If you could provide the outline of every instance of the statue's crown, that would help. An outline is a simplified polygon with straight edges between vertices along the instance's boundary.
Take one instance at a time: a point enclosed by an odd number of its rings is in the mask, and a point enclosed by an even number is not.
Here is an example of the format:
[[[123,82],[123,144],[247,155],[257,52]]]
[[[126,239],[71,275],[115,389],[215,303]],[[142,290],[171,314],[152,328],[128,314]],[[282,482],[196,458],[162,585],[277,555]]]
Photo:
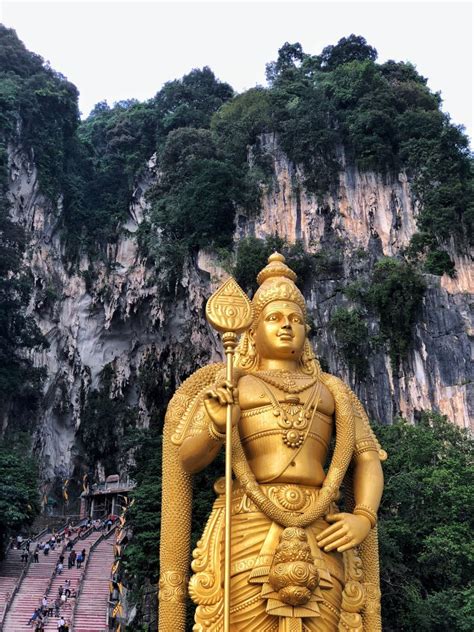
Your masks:
[[[295,284],[297,277],[296,273],[287,266],[285,262],[285,257],[281,254],[275,251],[268,259],[268,264],[260,272],[257,277],[257,281],[259,286],[253,298],[252,302],[254,310],[254,319],[257,320],[260,314],[266,305],[276,300],[290,301],[297,304],[301,309],[304,315],[306,314],[306,307],[304,298],[302,294]]]

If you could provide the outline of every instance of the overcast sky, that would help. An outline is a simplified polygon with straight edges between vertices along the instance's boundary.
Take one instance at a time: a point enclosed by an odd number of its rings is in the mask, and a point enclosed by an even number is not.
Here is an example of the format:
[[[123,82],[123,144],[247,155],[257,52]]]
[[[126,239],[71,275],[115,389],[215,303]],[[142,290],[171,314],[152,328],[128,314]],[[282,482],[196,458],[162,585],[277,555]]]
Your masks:
[[[352,33],[362,35],[378,50],[380,63],[388,59],[411,61],[428,80],[430,88],[441,93],[444,102],[443,109],[450,114],[454,122],[465,126],[472,139],[473,74],[472,49],[473,15],[471,2],[387,2],[332,1],[282,2],[274,0],[252,2],[219,0],[214,2],[185,1],[163,2],[159,0],[135,1],[106,0],[94,2],[82,0],[0,0],[0,21],[14,29],[27,48],[39,54],[77,86],[80,92],[80,110],[86,116],[96,103],[105,99],[111,104],[118,100],[133,98],[143,100],[152,97],[166,81],[180,77],[195,67],[210,66],[219,79],[226,81],[240,92],[257,84],[265,85],[265,63],[277,58],[277,50],[285,41],[301,43],[305,52],[317,55],[327,44],[336,44],[339,39]]]

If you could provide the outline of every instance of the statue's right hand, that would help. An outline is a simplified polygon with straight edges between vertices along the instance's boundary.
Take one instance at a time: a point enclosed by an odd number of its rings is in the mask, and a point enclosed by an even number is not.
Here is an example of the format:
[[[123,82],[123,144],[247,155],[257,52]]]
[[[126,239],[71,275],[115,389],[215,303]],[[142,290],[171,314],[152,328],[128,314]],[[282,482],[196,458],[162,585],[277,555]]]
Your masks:
[[[232,405],[232,426],[236,425],[240,418],[240,410],[238,394],[238,389],[229,382],[224,381],[217,384],[215,388],[206,391],[203,402],[208,415],[218,431],[222,433],[226,431],[226,413],[228,405]]]

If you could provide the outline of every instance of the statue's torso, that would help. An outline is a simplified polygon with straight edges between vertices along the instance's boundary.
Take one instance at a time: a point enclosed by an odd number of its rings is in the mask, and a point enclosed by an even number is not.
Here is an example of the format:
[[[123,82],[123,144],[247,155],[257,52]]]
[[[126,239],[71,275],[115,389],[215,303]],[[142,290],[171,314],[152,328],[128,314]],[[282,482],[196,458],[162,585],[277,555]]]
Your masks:
[[[303,485],[320,486],[325,477],[323,468],[333,430],[334,399],[328,389],[320,382],[317,397],[313,403],[317,403],[314,413],[307,408],[314,390],[314,386],[297,393],[288,393],[267,382],[263,382],[248,374],[239,381],[239,401],[242,412],[239,429],[243,445],[250,466],[258,482],[298,483]],[[296,380],[297,385],[311,384],[313,380],[309,377]],[[305,412],[309,414],[309,418],[304,417]]]

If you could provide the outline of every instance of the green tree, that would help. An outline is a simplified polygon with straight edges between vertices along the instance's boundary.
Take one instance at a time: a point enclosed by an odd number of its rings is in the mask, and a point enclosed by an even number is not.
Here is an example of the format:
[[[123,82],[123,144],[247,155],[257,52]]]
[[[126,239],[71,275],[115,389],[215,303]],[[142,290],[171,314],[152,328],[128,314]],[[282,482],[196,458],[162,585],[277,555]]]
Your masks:
[[[271,108],[270,96],[268,91],[260,87],[256,87],[236,96],[231,100],[222,105],[212,118],[211,125],[217,144],[221,152],[232,159],[235,164],[246,163],[249,157],[249,147],[258,146],[258,138],[260,134],[272,131]]]
[[[341,38],[336,45],[330,45],[325,47],[322,52],[320,57],[322,69],[333,70],[340,65],[355,61],[376,61],[378,53],[375,48],[367,44],[367,42],[364,37],[352,34],[346,37]]]
[[[154,98],[154,106],[157,111],[159,121],[158,128],[158,137],[165,137],[170,131],[183,127],[208,128],[213,114],[227,101],[231,99],[234,93],[232,87],[228,84],[217,80],[211,69],[207,66],[201,69],[194,69],[181,79],[167,82]]]
[[[256,278],[261,269],[267,264],[269,256],[276,251],[281,253],[286,257],[286,262],[297,275],[297,284],[302,288],[310,278],[315,269],[315,261],[312,255],[306,252],[301,241],[290,244],[275,234],[263,240],[251,236],[244,238],[239,241],[233,273],[237,281],[246,292],[253,294],[258,287]]]
[[[185,258],[201,247],[231,247],[236,207],[248,204],[250,183],[246,186],[244,172],[219,152],[211,132],[205,129],[182,128],[169,132],[159,156],[163,175],[148,195],[152,203],[151,223],[154,228],[145,239],[148,250],[154,258],[160,272],[165,274],[169,289],[175,286],[180,277]]]
[[[0,442],[0,558],[3,553],[9,537],[16,534],[24,528],[30,525],[39,512],[38,475],[38,469],[36,461],[29,456],[29,441],[23,435],[13,446],[11,442]]]
[[[297,68],[298,64],[302,62],[305,56],[301,45],[299,42],[292,44],[286,42],[278,51],[278,58],[276,61],[268,63],[266,66],[266,79],[271,84],[282,78],[288,79],[290,77],[294,75],[293,71]]]

